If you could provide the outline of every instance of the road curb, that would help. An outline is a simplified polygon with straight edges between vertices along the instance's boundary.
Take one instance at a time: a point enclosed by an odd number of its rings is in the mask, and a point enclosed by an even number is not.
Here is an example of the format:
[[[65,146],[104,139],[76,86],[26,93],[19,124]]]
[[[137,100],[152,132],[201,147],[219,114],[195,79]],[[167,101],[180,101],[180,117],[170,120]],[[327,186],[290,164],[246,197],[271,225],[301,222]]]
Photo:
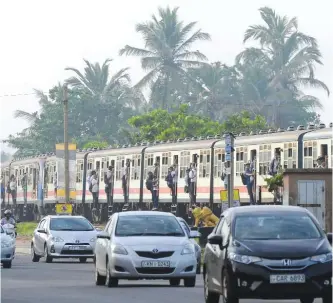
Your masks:
[[[17,254],[30,255],[30,248],[26,247],[16,247],[15,252]]]

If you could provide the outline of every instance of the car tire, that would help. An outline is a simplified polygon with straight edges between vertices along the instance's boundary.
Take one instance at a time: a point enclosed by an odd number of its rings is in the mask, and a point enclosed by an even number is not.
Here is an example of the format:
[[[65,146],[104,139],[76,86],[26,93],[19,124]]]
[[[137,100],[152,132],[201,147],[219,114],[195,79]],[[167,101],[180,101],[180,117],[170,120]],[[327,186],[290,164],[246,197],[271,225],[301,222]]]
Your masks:
[[[209,291],[208,284],[208,274],[204,272],[203,277],[204,275],[204,291],[205,303],[219,303],[220,299],[220,294],[213,292]]]
[[[88,258],[82,257],[80,257],[79,260],[80,263],[86,263],[87,259]]]
[[[98,287],[99,286],[105,285],[106,281],[106,276],[104,276],[100,275],[96,266],[95,267],[95,283]]]
[[[40,256],[39,256],[35,253],[33,243],[31,246],[31,254],[32,262],[39,262],[40,258]]]
[[[12,261],[3,261],[2,264],[3,264],[3,268],[8,269],[12,267]]]
[[[196,274],[201,274],[201,261],[199,260],[198,259],[197,264]]]
[[[184,278],[184,286],[187,287],[195,287],[196,283],[196,276],[194,277]]]
[[[169,280],[170,286],[179,286],[180,284],[180,279],[176,278],[171,279]]]
[[[117,287],[118,285],[118,281],[119,283],[118,279],[114,278],[113,279],[110,272],[110,268],[109,263],[107,260],[106,269],[106,286],[110,288],[113,287]]]
[[[304,298],[300,299],[300,302],[303,303],[313,303],[314,301],[314,299],[312,298]]]
[[[236,296],[233,290],[231,283],[230,277],[226,269],[224,269],[222,275],[222,302],[225,303],[239,303],[239,299]]]
[[[329,295],[327,295],[322,298],[322,302],[325,303],[331,303],[332,302],[332,298],[331,294]]]
[[[52,263],[53,259],[50,255],[49,257],[47,245],[45,243],[44,250],[45,262],[48,263]]]

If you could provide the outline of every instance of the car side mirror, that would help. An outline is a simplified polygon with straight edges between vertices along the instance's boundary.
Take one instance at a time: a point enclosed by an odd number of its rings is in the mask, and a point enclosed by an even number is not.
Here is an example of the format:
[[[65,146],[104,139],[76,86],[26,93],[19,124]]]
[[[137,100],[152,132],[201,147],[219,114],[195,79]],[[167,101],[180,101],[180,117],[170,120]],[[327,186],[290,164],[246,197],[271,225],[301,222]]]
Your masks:
[[[37,232],[40,233],[47,234],[47,231],[44,229],[38,229]]]
[[[194,226],[190,228],[192,232],[193,231],[197,231],[198,229],[198,227],[194,227]]]
[[[97,239],[106,239],[110,240],[110,235],[106,232],[102,232],[98,234],[97,235]]]
[[[330,244],[332,245],[332,233],[327,233],[326,236],[327,234],[327,238]]]
[[[201,237],[201,233],[195,230],[191,230],[189,236],[189,238],[193,238],[192,239],[196,238],[200,238]]]
[[[221,235],[210,235],[207,239],[209,244],[216,245],[222,245],[222,240],[223,240]]]

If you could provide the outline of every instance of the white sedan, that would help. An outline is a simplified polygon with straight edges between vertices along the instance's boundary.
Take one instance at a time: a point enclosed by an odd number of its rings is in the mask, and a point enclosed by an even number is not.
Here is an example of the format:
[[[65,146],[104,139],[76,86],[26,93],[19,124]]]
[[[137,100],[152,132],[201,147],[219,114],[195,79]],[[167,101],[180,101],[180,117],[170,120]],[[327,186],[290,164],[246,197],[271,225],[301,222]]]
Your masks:
[[[0,238],[1,244],[1,263],[3,264],[3,268],[11,268],[12,264],[12,260],[14,259],[15,255],[16,242],[15,237],[11,236],[11,235],[6,233],[2,226],[1,227],[1,234]]]
[[[194,287],[196,283],[196,271],[197,263],[194,245],[184,231],[180,223],[174,215],[170,213],[151,211],[131,211],[113,214],[104,231],[97,235],[97,240],[95,250],[95,275],[96,285],[102,285],[106,284],[109,288],[117,286],[120,279],[160,279],[169,280],[171,286],[178,286],[183,278],[185,287]]]

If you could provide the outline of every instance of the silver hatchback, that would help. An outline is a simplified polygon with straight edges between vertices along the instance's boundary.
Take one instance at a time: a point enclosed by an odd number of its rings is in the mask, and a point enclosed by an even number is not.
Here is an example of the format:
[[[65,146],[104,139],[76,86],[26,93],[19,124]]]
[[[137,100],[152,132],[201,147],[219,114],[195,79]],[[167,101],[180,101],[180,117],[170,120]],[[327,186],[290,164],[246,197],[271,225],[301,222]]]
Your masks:
[[[79,258],[81,263],[86,262],[87,258],[93,258],[97,234],[98,232],[90,222],[85,218],[81,216],[47,216],[42,219],[34,232],[31,244],[31,253],[33,262],[38,262],[41,257],[45,257],[46,263],[51,263],[54,258]]]
[[[117,286],[120,279],[132,280],[133,279],[165,279],[170,281],[170,285],[174,286],[178,286],[183,278],[185,287],[194,287],[196,282],[196,269],[197,263],[194,245],[184,231],[176,217],[170,213],[151,211],[131,211],[129,212],[117,213],[113,215],[105,228],[104,232],[98,233],[95,251],[95,271],[96,285],[102,285],[106,284],[109,287]]]

